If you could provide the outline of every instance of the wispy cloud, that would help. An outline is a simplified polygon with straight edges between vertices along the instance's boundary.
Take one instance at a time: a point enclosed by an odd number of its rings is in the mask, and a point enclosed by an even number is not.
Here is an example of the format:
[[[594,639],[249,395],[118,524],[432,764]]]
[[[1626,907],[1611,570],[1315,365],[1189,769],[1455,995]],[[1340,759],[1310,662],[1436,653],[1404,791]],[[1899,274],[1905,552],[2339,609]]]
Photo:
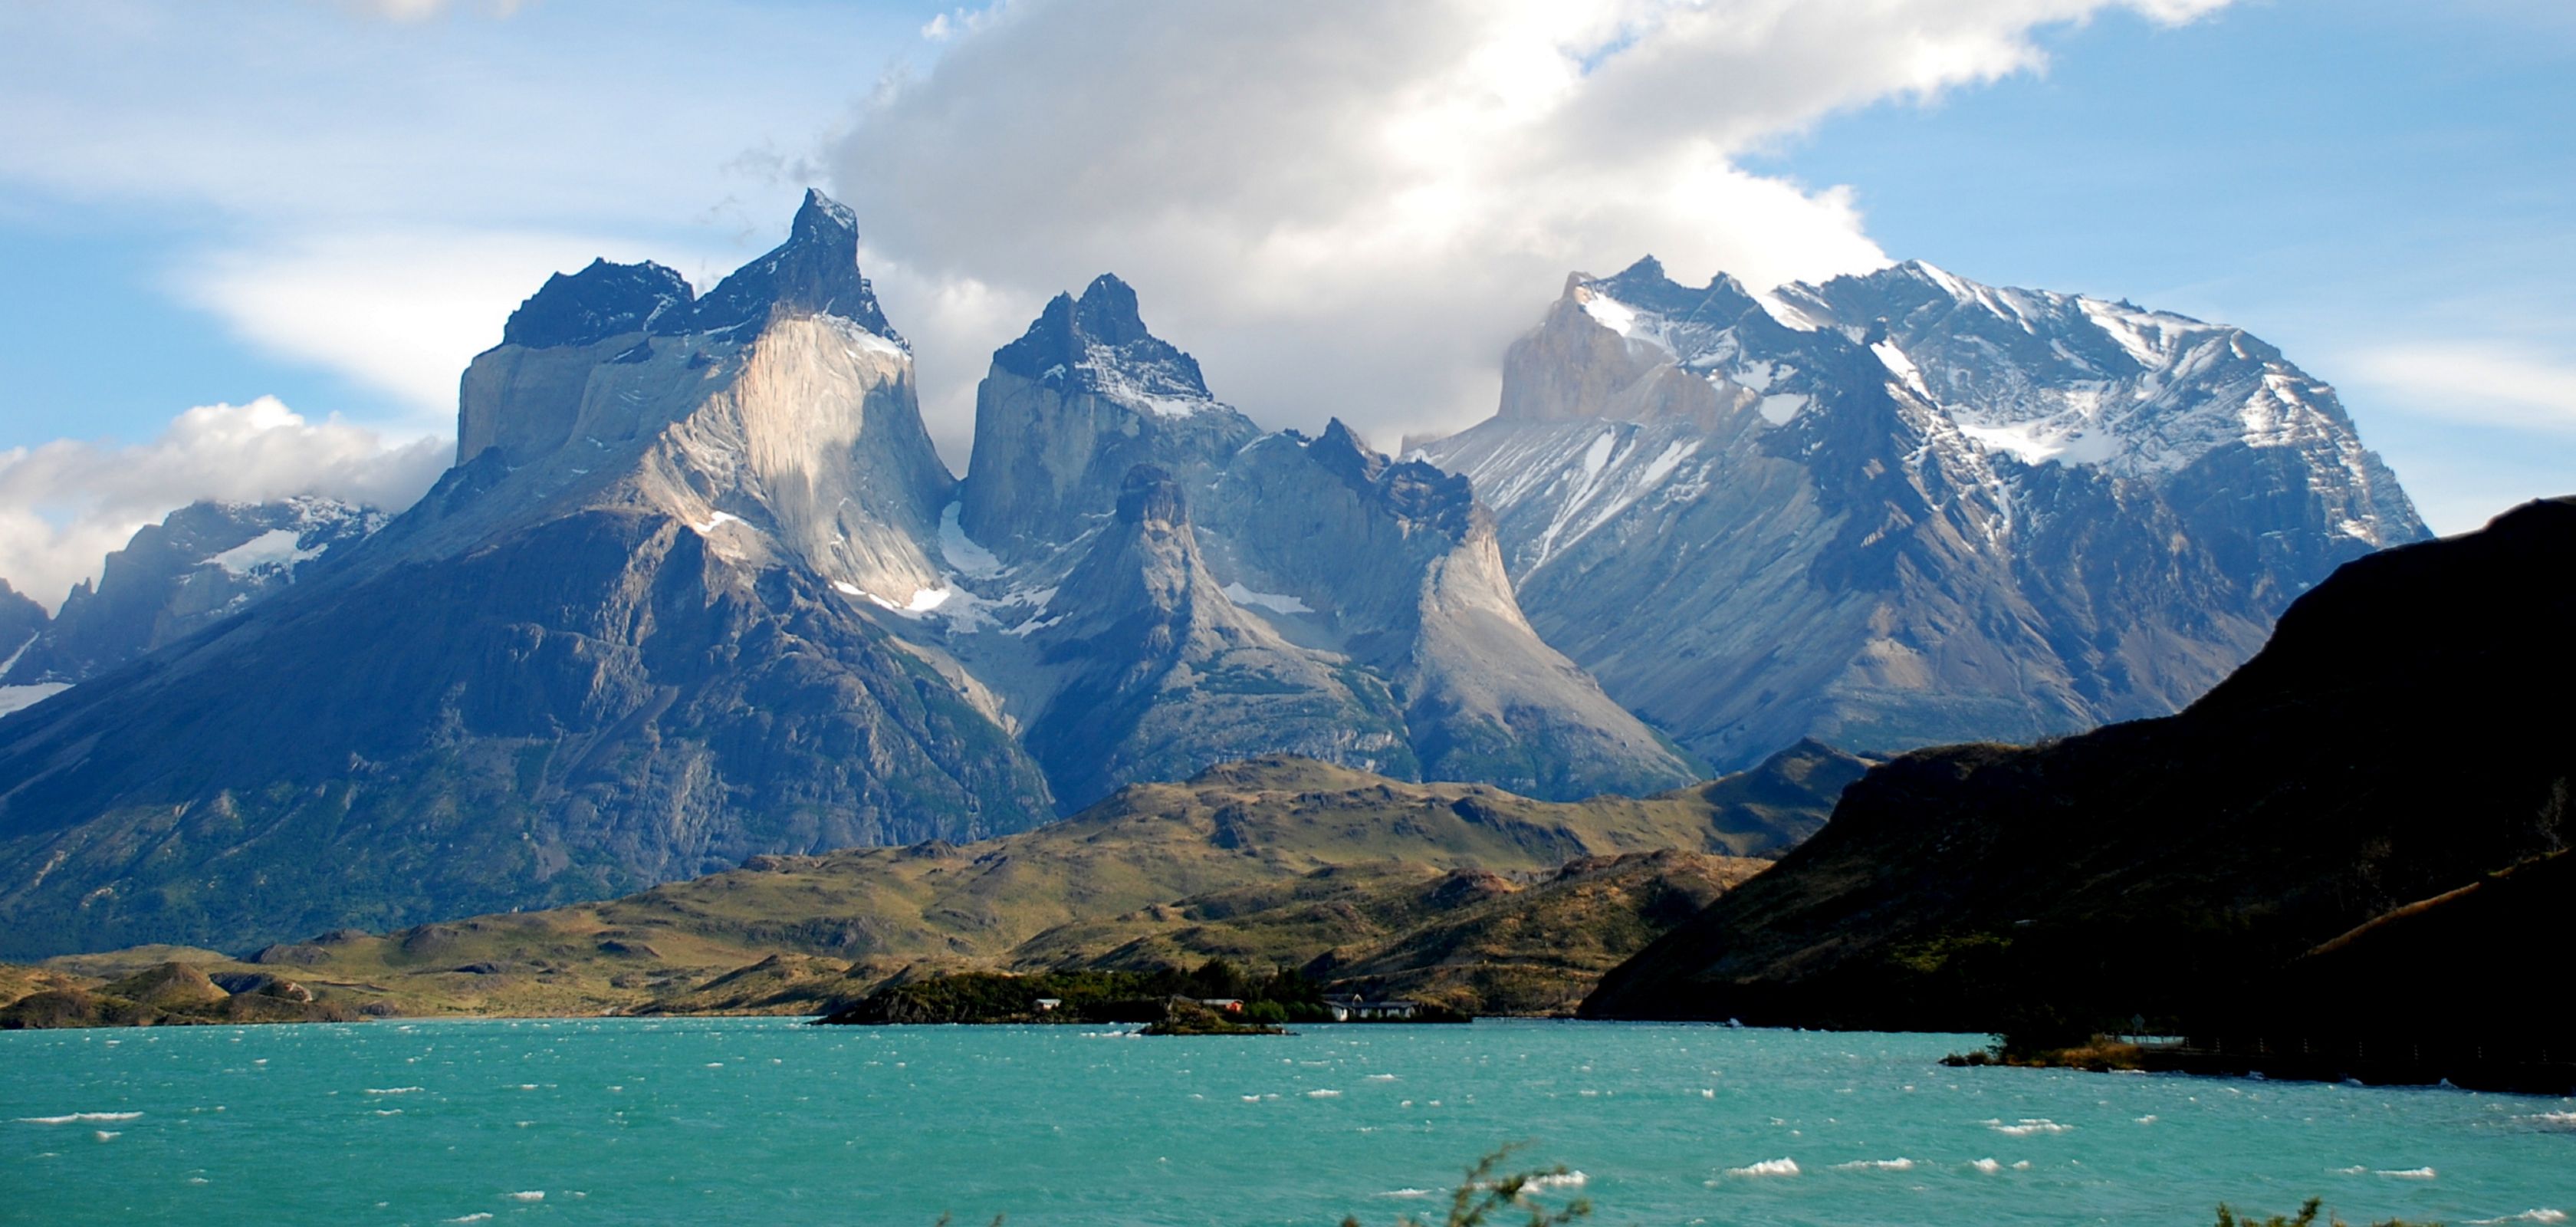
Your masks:
[[[332,6],[367,16],[406,22],[423,20],[442,15],[454,10],[477,11],[497,17],[509,17],[522,8],[525,0],[483,0],[458,3],[454,0],[327,0]]]
[[[377,431],[336,421],[311,422],[270,397],[242,405],[218,404],[191,409],[173,419],[155,439],[136,444],[67,440],[0,451],[0,578],[52,609],[76,581],[97,577],[104,554],[123,546],[135,530],[196,499],[261,501],[301,494],[320,494],[388,507],[408,506],[433,482],[449,461],[452,443],[435,437],[397,443]]]
[[[2374,386],[2379,401],[2397,412],[2459,419],[2489,425],[2576,435],[2576,359],[2540,353],[2516,343],[2479,340],[2402,342],[2351,355],[2344,360],[2360,382]]]
[[[584,236],[481,230],[409,229],[345,230],[210,254],[175,275],[182,296],[219,314],[243,339],[272,353],[328,367],[409,402],[415,412],[397,426],[426,433],[452,429],[460,374],[472,356],[498,342],[505,317],[553,272],[577,270],[595,257],[628,260],[657,258],[702,281],[723,271],[722,262],[627,241]]]

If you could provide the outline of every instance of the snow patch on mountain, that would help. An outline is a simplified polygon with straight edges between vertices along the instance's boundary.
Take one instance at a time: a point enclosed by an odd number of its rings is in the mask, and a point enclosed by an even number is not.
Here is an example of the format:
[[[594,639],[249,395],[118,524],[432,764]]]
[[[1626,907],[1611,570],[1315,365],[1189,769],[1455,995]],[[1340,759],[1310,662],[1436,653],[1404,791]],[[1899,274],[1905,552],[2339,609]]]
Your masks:
[[[966,577],[980,579],[998,577],[1005,568],[1001,560],[989,550],[969,537],[960,523],[961,503],[952,500],[943,510],[937,533],[937,541],[942,556],[947,565]]]
[[[242,544],[210,556],[207,561],[236,576],[248,576],[264,568],[279,568],[288,570],[323,553],[324,547],[303,548],[300,543],[301,534],[295,529],[281,528],[267,531]]]
[[[70,684],[57,682],[0,686],[0,717],[23,709],[70,688]]]
[[[1308,614],[1316,612],[1303,601],[1293,595],[1253,591],[1239,581],[1226,584],[1220,591],[1237,606],[1263,608],[1279,614]]]

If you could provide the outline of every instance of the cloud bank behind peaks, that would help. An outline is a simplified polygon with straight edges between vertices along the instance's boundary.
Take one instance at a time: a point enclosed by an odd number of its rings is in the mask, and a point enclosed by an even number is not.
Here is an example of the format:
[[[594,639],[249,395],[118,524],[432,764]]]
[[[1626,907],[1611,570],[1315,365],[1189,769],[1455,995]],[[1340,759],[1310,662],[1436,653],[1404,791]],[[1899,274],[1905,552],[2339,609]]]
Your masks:
[[[376,431],[336,421],[311,423],[272,397],[263,397],[244,405],[220,404],[189,409],[149,442],[129,445],[69,440],[0,451],[0,578],[53,611],[78,580],[97,578],[105,554],[124,546],[135,530],[196,499],[251,502],[315,493],[398,511],[416,500],[446,467],[453,444],[433,437],[391,448]]]
[[[1395,431],[1461,427],[1491,411],[1503,345],[1535,319],[1571,268],[1606,273],[1651,250],[1678,276],[1698,281],[1722,269],[1760,286],[1882,266],[1849,193],[1750,174],[1735,159],[1837,110],[1892,97],[1918,99],[2039,66],[2035,30],[2123,6],[2164,21],[2187,21],[2226,0],[1450,0],[1392,6],[1371,1],[1143,0],[1115,5],[1008,0],[948,28],[945,54],[925,75],[888,82],[830,153],[834,187],[861,214],[880,282],[916,344],[936,435],[961,438],[1000,302],[1023,322],[1049,294],[1113,269],[1141,288],[1150,324],[1206,361],[1218,391],[1269,424],[1311,426],[1339,413],[1392,444]]]

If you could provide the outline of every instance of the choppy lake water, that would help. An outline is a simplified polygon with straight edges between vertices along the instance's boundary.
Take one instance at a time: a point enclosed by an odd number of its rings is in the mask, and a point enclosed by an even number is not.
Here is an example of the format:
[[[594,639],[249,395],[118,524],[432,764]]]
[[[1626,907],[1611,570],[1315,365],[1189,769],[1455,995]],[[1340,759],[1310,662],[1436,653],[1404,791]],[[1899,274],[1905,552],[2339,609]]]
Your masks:
[[[1529,1161],[1570,1165],[1607,1224],[2208,1224],[2218,1199],[2281,1212],[2316,1194],[2347,1217],[2550,1223],[2576,1209],[2576,1102],[2451,1091],[1938,1067],[1934,1061],[1979,1037],[1804,1033],[1677,1026],[1488,1022],[1460,1027],[1309,1027],[1289,1038],[1146,1039],[1074,1028],[811,1028],[781,1019],[479,1021],[0,1033],[0,1221],[68,1225],[349,1223],[920,1224],[952,1211],[961,1224],[1066,1225],[1391,1223],[1400,1213],[1433,1213],[1462,1166],[1501,1142],[1530,1140]]]

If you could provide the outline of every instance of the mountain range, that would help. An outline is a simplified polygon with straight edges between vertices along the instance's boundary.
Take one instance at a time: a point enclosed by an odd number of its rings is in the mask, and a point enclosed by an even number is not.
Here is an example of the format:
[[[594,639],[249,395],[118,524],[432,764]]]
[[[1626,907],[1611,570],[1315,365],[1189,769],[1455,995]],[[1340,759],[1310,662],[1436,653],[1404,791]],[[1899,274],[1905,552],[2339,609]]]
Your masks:
[[[1508,350],[1499,414],[1453,437],[1408,445],[1408,453],[1467,477],[1495,514],[1508,572],[1534,627],[1627,706],[1711,764],[1737,767],[1805,736],[1872,752],[1985,739],[2026,740],[2177,710],[2255,652],[2282,608],[2349,559],[2430,535],[2391,474],[2362,444],[2331,389],[2243,330],[2082,296],[1982,286],[1922,263],[1758,293],[1722,274],[1700,289],[1676,284],[1650,257],[1607,279],[1575,274],[1542,323]]]
[[[1,714],[98,675],[231,616],[294,582],[296,576],[360,541],[389,519],[382,511],[321,497],[301,496],[267,503],[197,502],[137,531],[126,546],[105,556],[100,580],[75,584],[55,614],[0,584],[0,644],[10,645],[0,660],[0,691],[13,691],[22,701],[0,708]]]
[[[1051,822],[1134,783],[1186,779],[1227,761],[1285,752],[1400,780],[1476,781],[1546,800],[1660,793],[1814,737],[1873,750],[2054,731],[2179,707],[2253,651],[2277,610],[2340,562],[2424,529],[2325,389],[2243,332],[2074,297],[1982,288],[1919,265],[1757,296],[1725,278],[1689,291],[1647,261],[1612,279],[1575,278],[1540,327],[1511,348],[1498,418],[1395,458],[1333,420],[1317,434],[1264,430],[1213,394],[1197,361],[1147,328],[1135,290],[1111,275],[1049,302],[978,385],[974,455],[962,480],[940,462],[918,412],[910,351],[859,269],[856,218],[813,192],[781,245],[700,295],[670,268],[602,262],[548,279],[463,373],[455,467],[398,516],[318,502],[186,509],[144,533],[54,620],[0,595],[0,634],[21,640],[6,680],[68,689],[0,721],[0,956],[178,941],[248,949],[289,935],[603,899],[771,855],[997,836]]]
[[[1058,301],[996,358],[978,407],[999,432],[1051,440],[1033,459],[995,452],[959,483],[935,455],[917,409],[909,353],[858,267],[855,219],[817,192],[799,209],[786,242],[699,297],[668,268],[600,263],[547,281],[463,375],[457,463],[419,503],[275,589],[0,723],[0,906],[10,954],[173,940],[241,946],[287,934],[602,898],[770,854],[984,836],[1036,826],[1132,780],[1178,779],[1223,760],[1286,749],[1394,776],[1479,779],[1555,798],[1678,787],[1699,773],[1528,628],[1467,484],[1366,450],[1348,431],[1266,435],[1207,393],[1193,361],[1144,330],[1132,291],[1111,277]]]

